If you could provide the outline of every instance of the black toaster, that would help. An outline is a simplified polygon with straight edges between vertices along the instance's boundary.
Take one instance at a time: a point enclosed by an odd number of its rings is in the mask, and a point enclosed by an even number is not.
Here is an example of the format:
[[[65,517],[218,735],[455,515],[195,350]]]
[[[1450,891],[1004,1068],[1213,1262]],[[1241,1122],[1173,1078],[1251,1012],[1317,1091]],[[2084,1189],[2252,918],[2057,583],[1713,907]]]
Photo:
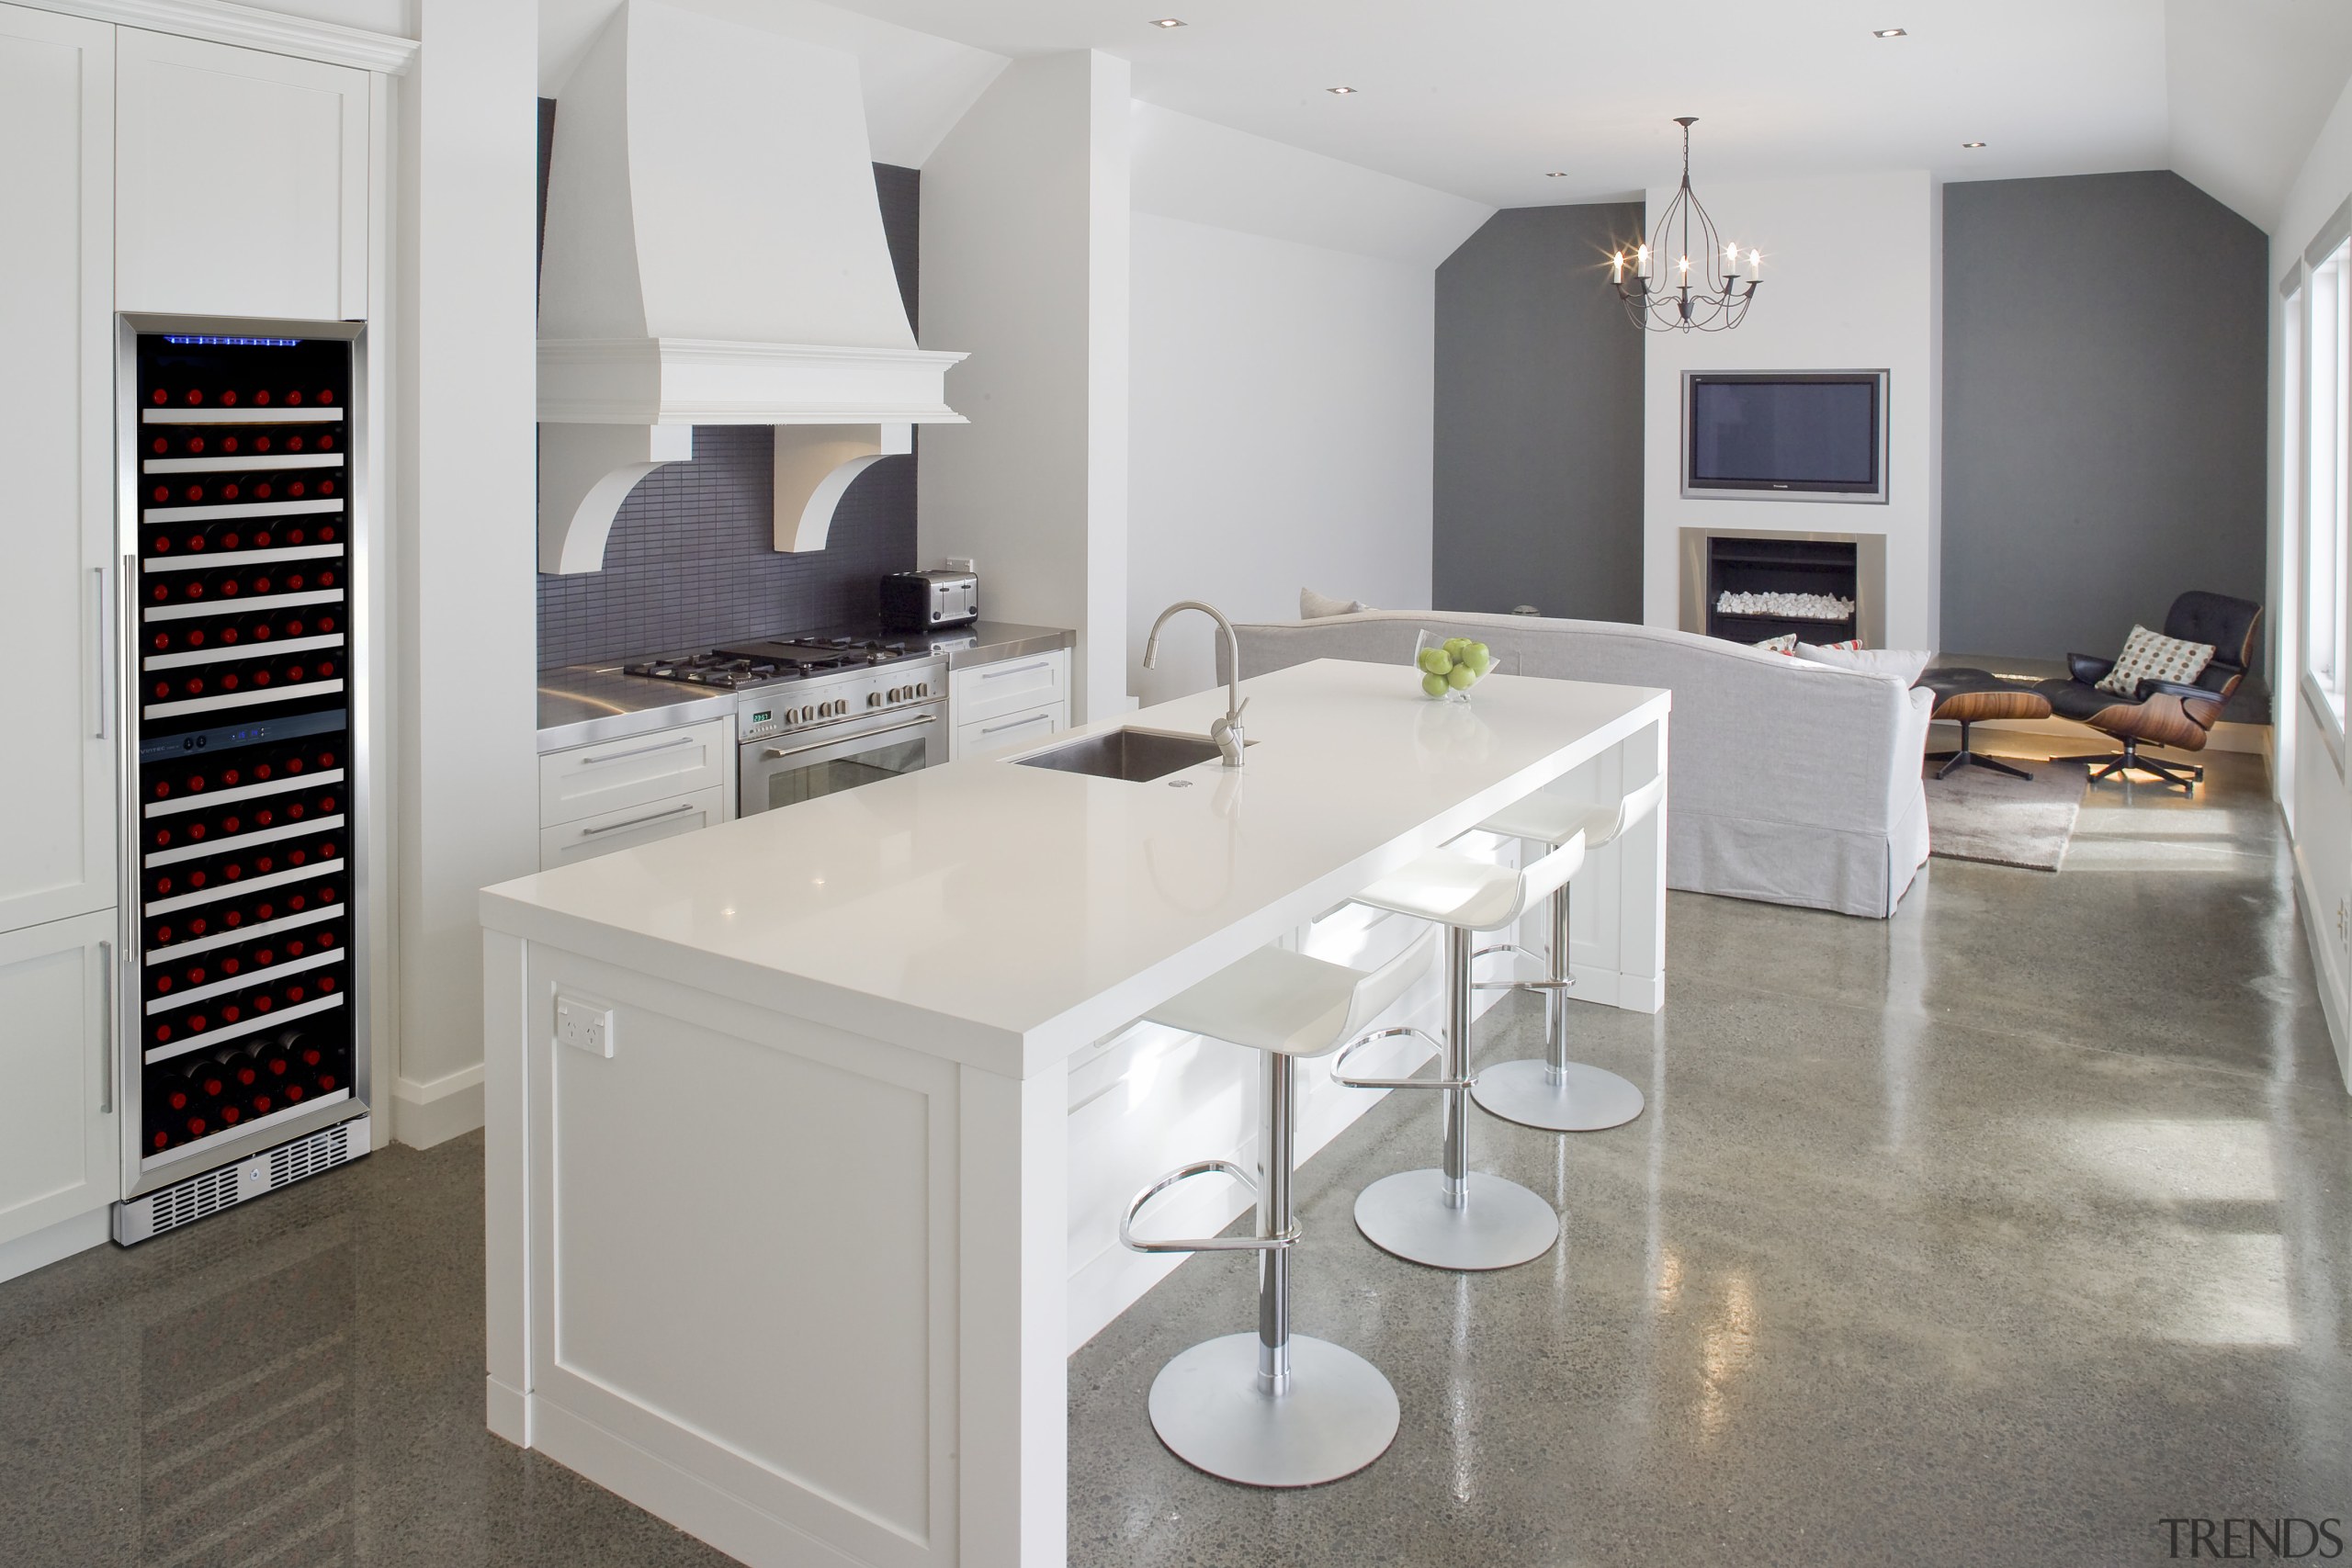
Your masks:
[[[939,570],[890,573],[880,580],[880,617],[886,629],[913,631],[967,624],[978,618],[976,574],[967,570]]]

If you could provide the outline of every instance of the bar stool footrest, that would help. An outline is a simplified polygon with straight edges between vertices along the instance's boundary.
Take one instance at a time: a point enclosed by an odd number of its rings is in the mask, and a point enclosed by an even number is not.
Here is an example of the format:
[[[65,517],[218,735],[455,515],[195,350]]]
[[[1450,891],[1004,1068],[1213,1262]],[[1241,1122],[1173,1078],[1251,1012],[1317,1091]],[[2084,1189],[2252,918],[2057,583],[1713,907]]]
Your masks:
[[[1443,1053],[1443,1042],[1419,1028],[1406,1026],[1374,1031],[1346,1045],[1333,1058],[1329,1071],[1331,1081],[1340,1086],[1356,1089],[1466,1089],[1476,1088],[1476,1074],[1463,1079],[1406,1077],[1402,1078],[1358,1078],[1346,1077],[1343,1068],[1348,1058],[1357,1051],[1385,1039],[1404,1036],[1419,1038]]]
[[[1162,1175],[1136,1196],[1123,1215],[1119,1231],[1120,1243],[1129,1249],[1140,1253],[1231,1251],[1272,1251],[1286,1248],[1299,1237],[1300,1230],[1295,1224],[1277,1235],[1138,1240],[1133,1234],[1133,1224],[1143,1208],[1158,1194],[1185,1180],[1209,1174],[1223,1174],[1238,1181],[1255,1195],[1259,1187],[1253,1176],[1230,1160],[1212,1159],[1193,1162]]]

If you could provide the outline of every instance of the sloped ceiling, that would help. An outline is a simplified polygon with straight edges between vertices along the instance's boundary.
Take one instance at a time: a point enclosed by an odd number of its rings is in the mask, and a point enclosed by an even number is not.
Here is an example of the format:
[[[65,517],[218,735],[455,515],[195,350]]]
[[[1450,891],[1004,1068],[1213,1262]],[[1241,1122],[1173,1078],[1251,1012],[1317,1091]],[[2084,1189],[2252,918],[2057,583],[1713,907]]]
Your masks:
[[[1672,116],[1698,114],[1695,167],[1702,182],[1906,167],[1964,180],[2173,167],[2258,224],[2268,228],[2304,151],[2352,71],[2352,0],[1682,0],[1665,7],[1600,0],[842,0],[842,9],[1002,57],[1093,47],[1131,59],[1139,99],[1494,206],[1527,206],[1620,197],[1673,177],[1679,149]],[[731,9],[832,9],[795,0],[725,0]],[[1147,25],[1154,16],[1180,16],[1189,26],[1163,30]],[[1894,26],[1910,36],[1882,41],[1871,29]]]
[[[2170,0],[2166,6],[2167,97],[2170,123],[2170,167],[2267,231],[2275,226],[2296,171],[2352,73],[2352,0]]]

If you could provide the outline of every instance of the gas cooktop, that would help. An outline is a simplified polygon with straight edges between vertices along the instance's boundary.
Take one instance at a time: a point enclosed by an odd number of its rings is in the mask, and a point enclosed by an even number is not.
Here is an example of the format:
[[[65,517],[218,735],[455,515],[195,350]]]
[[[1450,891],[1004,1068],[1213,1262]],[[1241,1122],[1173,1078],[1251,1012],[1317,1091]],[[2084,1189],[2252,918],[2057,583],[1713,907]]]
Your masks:
[[[623,665],[625,673],[734,690],[890,664],[908,659],[931,657],[927,645],[911,648],[904,641],[847,637],[808,637],[746,640],[712,649],[651,659]]]

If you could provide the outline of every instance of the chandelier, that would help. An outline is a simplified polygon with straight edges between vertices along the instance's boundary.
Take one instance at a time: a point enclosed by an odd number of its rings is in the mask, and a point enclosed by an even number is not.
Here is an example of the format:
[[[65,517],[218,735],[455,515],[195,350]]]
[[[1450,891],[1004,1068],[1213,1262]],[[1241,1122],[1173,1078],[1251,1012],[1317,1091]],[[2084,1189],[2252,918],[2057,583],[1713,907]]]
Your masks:
[[[1611,278],[1634,324],[1651,331],[1724,331],[1741,324],[1759,281],[1761,254],[1749,249],[1744,284],[1738,245],[1721,239],[1708,213],[1692,191],[1690,172],[1690,130],[1697,117],[1677,117],[1683,137],[1683,170],[1679,188],[1652,230],[1653,243],[1639,243],[1630,254],[1622,249],[1611,256]]]

